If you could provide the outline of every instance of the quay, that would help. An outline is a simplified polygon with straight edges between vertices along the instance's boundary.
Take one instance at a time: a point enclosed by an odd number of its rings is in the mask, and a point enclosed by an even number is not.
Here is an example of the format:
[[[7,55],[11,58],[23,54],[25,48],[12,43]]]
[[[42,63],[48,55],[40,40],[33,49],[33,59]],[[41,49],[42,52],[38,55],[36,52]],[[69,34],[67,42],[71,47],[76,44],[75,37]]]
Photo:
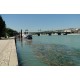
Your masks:
[[[16,49],[15,40],[13,39],[8,39],[4,40],[0,40],[0,66],[18,66],[18,61]]]

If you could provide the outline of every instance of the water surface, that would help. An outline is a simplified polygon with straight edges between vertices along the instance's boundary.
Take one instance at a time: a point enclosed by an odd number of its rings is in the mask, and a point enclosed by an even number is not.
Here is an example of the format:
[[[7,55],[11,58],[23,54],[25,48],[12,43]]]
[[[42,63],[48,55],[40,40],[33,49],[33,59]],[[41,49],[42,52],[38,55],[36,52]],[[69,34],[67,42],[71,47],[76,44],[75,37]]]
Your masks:
[[[30,40],[25,39],[23,40],[17,40],[16,46],[17,44],[17,49],[19,61],[19,65],[26,66],[49,66],[47,65],[52,66],[75,66],[73,65],[77,66],[80,65],[80,35],[60,35],[62,36],[55,35],[51,36],[46,35],[42,36],[33,36],[33,40],[32,41]]]

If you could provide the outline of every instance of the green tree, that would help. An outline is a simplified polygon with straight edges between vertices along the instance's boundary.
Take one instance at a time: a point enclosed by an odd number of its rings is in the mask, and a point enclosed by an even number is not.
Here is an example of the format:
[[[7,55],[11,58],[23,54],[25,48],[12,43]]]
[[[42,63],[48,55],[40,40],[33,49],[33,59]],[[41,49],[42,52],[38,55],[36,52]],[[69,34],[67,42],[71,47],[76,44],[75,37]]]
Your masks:
[[[19,33],[17,31],[9,28],[6,28],[7,36],[12,37],[17,35]]]
[[[5,22],[2,18],[2,16],[0,16],[0,40],[2,36],[3,37],[6,37],[6,26]]]

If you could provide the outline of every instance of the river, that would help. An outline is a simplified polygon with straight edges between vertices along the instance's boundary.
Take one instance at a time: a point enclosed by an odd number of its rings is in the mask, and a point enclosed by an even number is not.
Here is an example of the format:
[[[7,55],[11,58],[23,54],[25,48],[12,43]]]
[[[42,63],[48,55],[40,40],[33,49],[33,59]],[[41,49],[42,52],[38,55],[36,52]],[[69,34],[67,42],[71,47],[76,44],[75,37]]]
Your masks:
[[[22,66],[80,66],[80,35],[55,35],[50,36],[46,35],[41,35],[43,36],[33,36],[33,39],[32,40],[28,40],[26,39],[20,40],[18,39],[16,43],[17,50],[18,56],[19,65]]]

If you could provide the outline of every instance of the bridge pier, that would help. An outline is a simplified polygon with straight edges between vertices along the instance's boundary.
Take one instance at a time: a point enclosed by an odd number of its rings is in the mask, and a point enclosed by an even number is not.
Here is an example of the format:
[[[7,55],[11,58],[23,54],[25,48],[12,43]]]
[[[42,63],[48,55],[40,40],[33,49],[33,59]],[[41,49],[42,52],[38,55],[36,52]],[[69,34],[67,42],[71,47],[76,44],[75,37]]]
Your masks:
[[[63,35],[67,35],[67,31],[66,33],[63,33]]]
[[[51,33],[48,33],[49,36],[51,36]]]
[[[56,33],[59,35],[61,35],[61,32]]]
[[[40,33],[36,34],[39,36],[40,36]]]

